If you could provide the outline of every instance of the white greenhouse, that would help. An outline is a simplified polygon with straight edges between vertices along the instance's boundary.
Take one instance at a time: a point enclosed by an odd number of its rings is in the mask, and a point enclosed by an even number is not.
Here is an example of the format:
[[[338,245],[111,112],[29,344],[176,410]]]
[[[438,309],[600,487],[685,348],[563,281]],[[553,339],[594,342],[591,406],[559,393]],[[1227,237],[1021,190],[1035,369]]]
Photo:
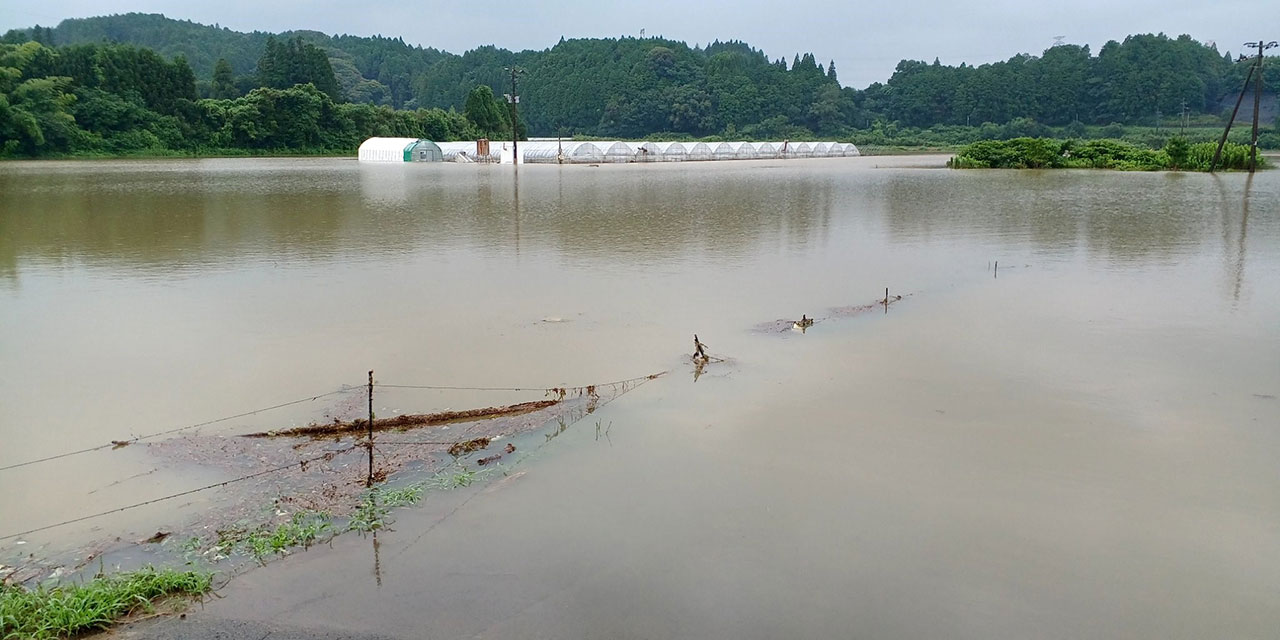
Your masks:
[[[661,142],[653,144],[659,151],[661,161],[668,162],[676,162],[685,160],[687,158],[688,150],[684,144],[679,142]]]
[[[722,142],[715,146],[713,150],[713,160],[753,159],[757,158],[755,146],[751,143],[747,142]]]
[[[604,161],[611,163],[628,163],[633,161],[634,151],[630,143],[620,141],[596,143],[604,150]]]
[[[441,149],[436,143],[428,140],[412,138],[390,138],[377,137],[368,139],[361,144],[358,150],[358,160],[362,162],[393,163],[416,162],[441,162],[444,158]]]
[[[656,162],[662,160],[662,154],[660,149],[655,142],[634,142],[630,144],[633,151],[633,162]]]
[[[686,160],[695,161],[714,160],[714,153],[709,145],[701,142],[691,143],[687,146]]]
[[[713,143],[689,142],[587,141],[537,139],[519,142],[520,163],[543,164],[579,164],[777,159],[855,157],[861,155],[854,144],[828,141],[814,142],[754,142],[736,141]],[[509,164],[513,161],[511,141],[470,141],[435,143],[427,140],[410,138],[369,138],[359,148],[359,161],[389,163],[416,162],[496,163]]]

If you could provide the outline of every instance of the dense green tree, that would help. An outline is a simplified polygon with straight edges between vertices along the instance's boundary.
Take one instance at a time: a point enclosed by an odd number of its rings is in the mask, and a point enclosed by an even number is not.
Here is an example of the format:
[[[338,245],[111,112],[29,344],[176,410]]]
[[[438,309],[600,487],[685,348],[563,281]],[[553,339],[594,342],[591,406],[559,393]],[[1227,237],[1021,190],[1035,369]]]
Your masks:
[[[229,62],[224,58],[220,58],[215,65],[212,78],[211,87],[211,97],[218,99],[230,99],[239,97],[240,93],[236,87],[235,83],[234,72]]]
[[[503,114],[504,107],[496,101],[492,89],[485,85],[479,85],[469,93],[465,103],[464,114],[477,131],[490,138],[505,138],[505,130],[509,124],[509,117],[504,119]]]
[[[319,48],[302,40],[300,36],[282,42],[272,37],[267,38],[263,54],[259,59],[256,72],[258,81],[262,87],[282,89],[301,84],[311,84],[335,101],[340,101],[342,97],[332,66],[327,55]]]

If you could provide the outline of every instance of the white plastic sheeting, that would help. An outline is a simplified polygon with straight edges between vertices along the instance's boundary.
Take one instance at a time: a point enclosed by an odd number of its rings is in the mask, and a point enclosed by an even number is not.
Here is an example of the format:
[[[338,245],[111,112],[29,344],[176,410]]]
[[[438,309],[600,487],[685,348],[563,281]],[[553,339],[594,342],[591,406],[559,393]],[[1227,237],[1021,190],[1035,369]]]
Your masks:
[[[358,160],[362,162],[391,163],[418,162],[438,162],[442,160],[442,151],[438,145],[428,140],[412,138],[372,137],[366,140],[361,144],[358,150]]]
[[[438,143],[446,162],[457,162],[459,155],[463,155],[467,160],[476,161],[496,162],[498,158],[498,152],[501,147],[501,142],[490,142],[490,153],[488,158],[481,158],[476,154],[477,146],[476,141],[461,141],[459,142],[452,142]]]
[[[690,142],[593,141],[554,140],[541,139],[519,142],[520,163],[579,164],[692,161],[697,160],[735,160],[856,157],[860,155],[856,146],[850,143],[826,141],[814,142],[753,142],[737,141],[714,143]],[[361,160],[377,155],[387,159],[370,161],[399,162],[419,159],[414,149],[439,149],[443,161],[462,162],[474,161],[512,163],[511,141],[490,141],[488,157],[477,157],[475,141],[439,143],[408,138],[374,138],[361,145]]]
[[[669,162],[674,162],[683,161],[687,158],[688,150],[684,143],[676,142],[661,142],[653,144],[659,149],[662,161]]]
[[[712,149],[708,144],[700,142],[688,144],[687,149],[686,160],[697,161],[714,160],[714,155]]]
[[[604,161],[612,163],[628,163],[633,161],[634,149],[630,143],[619,141],[612,142],[601,142],[596,144],[604,150]]]
[[[715,146],[713,150],[713,160],[739,160],[754,159],[758,157],[755,145],[749,142],[722,142]]]
[[[633,151],[633,162],[656,162],[662,160],[662,152],[655,142],[634,142],[630,144]]]

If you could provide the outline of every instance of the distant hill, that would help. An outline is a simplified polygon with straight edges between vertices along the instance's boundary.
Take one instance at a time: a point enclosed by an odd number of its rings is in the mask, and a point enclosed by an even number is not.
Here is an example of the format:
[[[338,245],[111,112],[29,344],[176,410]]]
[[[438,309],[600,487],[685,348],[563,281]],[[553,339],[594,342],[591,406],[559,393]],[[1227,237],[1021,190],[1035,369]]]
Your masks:
[[[1242,82],[1245,66],[1187,36],[1137,35],[1103,45],[1095,55],[1088,46],[1058,45],[1037,56],[1018,54],[1005,61],[973,67],[903,60],[888,80],[860,90],[840,86],[833,63],[822,65],[811,53],[774,61],[744,42],[715,42],[703,48],[661,38],[564,39],[546,50],[517,52],[486,45],[461,54],[406,44],[401,38],[331,35],[310,31],[244,33],[155,14],[129,14],[65,20],[56,27],[10,31],[2,40],[13,44],[32,39],[51,45],[110,42],[147,47],[167,57],[184,57],[196,76],[198,95],[209,96],[214,66],[220,58],[229,62],[241,95],[261,84],[254,71],[269,38],[300,38],[327,53],[343,100],[402,108],[462,109],[469,91],[484,83],[499,97],[510,90],[506,67],[517,65],[526,72],[521,81],[521,110],[531,135],[580,134],[634,138],[651,134],[756,136],[775,138],[842,135],[876,124],[918,128],[1028,122],[1017,129],[1035,133],[1037,125],[1166,123],[1184,113],[1218,115]],[[1267,87],[1280,87],[1280,63],[1267,67]]]
[[[812,55],[797,56],[791,69],[783,60],[773,61],[743,42],[715,43],[705,48],[691,48],[686,43],[654,38],[564,40],[548,50],[513,52],[488,45],[460,55],[407,44],[400,38],[328,35],[312,31],[244,33],[155,14],[129,14],[65,20],[44,35],[25,30],[8,34],[5,41],[16,42],[33,37],[53,45],[104,42],[124,43],[150,48],[168,57],[184,56],[202,86],[208,84],[218,59],[227,59],[245,92],[254,86],[252,75],[269,37],[300,38],[327,51],[337,79],[348,99],[402,108],[433,107],[461,109],[469,92],[478,84],[488,84],[498,96],[509,91],[509,76],[503,68],[515,64],[525,69],[521,105],[532,132],[546,134],[558,132],[637,136],[660,131],[704,135],[725,129],[767,126],[776,136],[803,129],[833,131],[856,119],[855,91],[841,88],[831,67],[820,65]]]

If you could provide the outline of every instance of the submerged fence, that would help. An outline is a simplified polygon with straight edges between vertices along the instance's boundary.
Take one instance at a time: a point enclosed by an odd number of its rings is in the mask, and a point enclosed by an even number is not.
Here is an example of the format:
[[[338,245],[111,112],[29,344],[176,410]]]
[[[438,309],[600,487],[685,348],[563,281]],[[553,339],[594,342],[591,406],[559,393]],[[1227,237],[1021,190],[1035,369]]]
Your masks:
[[[391,436],[378,439],[375,433],[388,430],[479,423],[507,416],[529,416],[532,422],[525,431],[537,428],[559,418],[561,430],[637,386],[662,376],[665,372],[602,383],[575,387],[554,386],[472,387],[449,385],[384,384],[375,381],[373,371],[369,371],[367,384],[358,386],[345,386],[340,389],[219,418],[163,430],[148,434],[1,466],[0,473],[75,456],[126,446],[343,394],[367,393],[367,418],[329,424],[312,423],[309,427],[241,435],[245,437],[298,438],[335,437],[341,446],[315,455],[303,455],[226,480],[21,531],[0,534],[1,542],[258,478],[291,472],[302,474],[341,473],[333,463],[339,458],[360,450],[366,450],[363,486],[372,487],[415,457],[444,452],[456,459],[485,449],[494,437],[474,437],[477,431],[462,429],[452,438],[425,440],[408,440]],[[545,401],[525,404],[537,407],[530,410],[503,413],[509,406],[467,411],[448,411],[431,414],[409,414],[379,420],[374,413],[375,392],[379,387],[389,389],[495,392],[543,392]],[[388,464],[388,469],[379,469],[376,460],[379,456]],[[305,443],[285,448],[294,453],[305,448]],[[581,400],[581,407],[568,407],[566,403],[572,399]],[[397,447],[395,452],[384,452],[379,447]],[[602,392],[607,390],[612,395],[602,398]],[[551,408],[563,409],[558,411],[544,411]]]

